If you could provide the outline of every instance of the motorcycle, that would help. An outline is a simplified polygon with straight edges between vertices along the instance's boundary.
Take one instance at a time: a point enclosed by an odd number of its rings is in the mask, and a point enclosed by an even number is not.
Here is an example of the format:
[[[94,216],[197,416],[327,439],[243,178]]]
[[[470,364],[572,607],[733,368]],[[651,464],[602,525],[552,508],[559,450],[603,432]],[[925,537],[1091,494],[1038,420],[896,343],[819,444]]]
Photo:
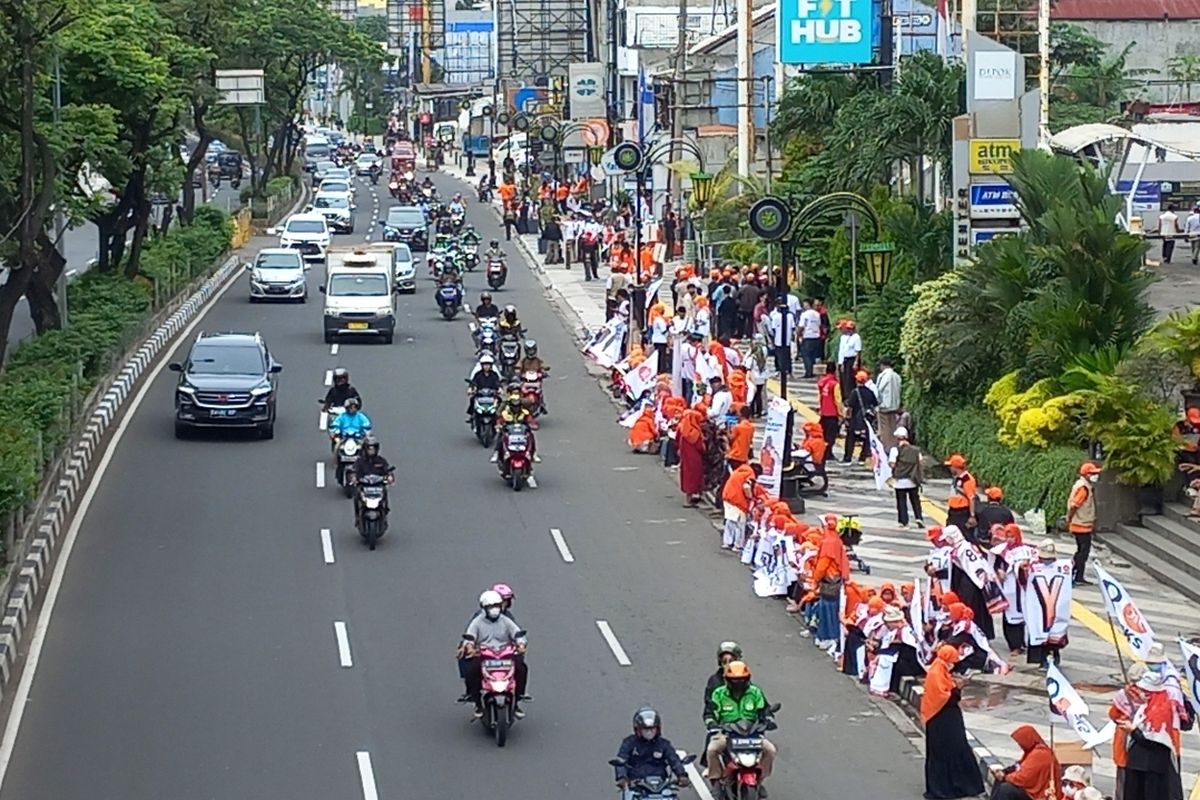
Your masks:
[[[502,457],[498,462],[500,474],[511,486],[514,491],[519,491],[524,488],[532,474],[532,461],[529,451],[529,428],[524,424],[515,422],[506,426],[503,432],[501,445]]]
[[[387,503],[387,489],[388,477],[373,474],[358,478],[352,476],[352,482],[357,488],[356,518],[355,522],[358,532],[371,551],[375,550],[377,542],[387,532],[388,526],[387,518],[389,511]]]
[[[498,393],[491,389],[481,389],[476,392],[472,400],[472,425],[475,435],[483,447],[491,447],[494,441],[496,420],[499,407],[499,400]]]
[[[456,284],[444,284],[438,288],[436,295],[436,301],[445,320],[452,320],[458,313],[461,307],[462,297],[462,292],[460,287]]]
[[[373,185],[378,185],[380,173],[380,170],[377,166],[370,169],[370,180]]]
[[[773,704],[767,708],[764,717],[757,721],[744,720],[722,728],[728,742],[721,760],[722,777],[718,784],[719,800],[757,800],[761,797],[762,771],[760,765],[762,757],[762,740],[766,732],[778,728],[772,716],[781,708],[781,704]]]
[[[458,234],[462,230],[465,220],[465,213],[460,211],[453,211],[450,216],[450,223],[454,234]]]
[[[514,374],[516,365],[521,359],[521,346],[519,338],[514,334],[503,334],[500,338],[499,346],[500,352],[501,374],[507,380]]]
[[[544,376],[542,372],[529,370],[523,373],[520,392],[523,404],[529,409],[532,416],[531,428],[537,430],[539,426],[537,420],[541,414]]]
[[[673,774],[666,777],[654,776],[629,781],[628,789],[631,793],[633,800],[667,800],[678,796],[679,781]],[[626,760],[619,758],[611,759],[608,763],[615,768],[626,766]],[[693,763],[697,757],[693,754],[683,757],[682,764],[687,765]]]
[[[479,264],[478,247],[478,243],[468,243],[463,246],[463,259],[464,265],[467,271],[474,271]]]
[[[490,202],[491,196],[491,188],[490,183],[487,178],[484,178],[477,187],[477,194],[479,201],[485,203]]]
[[[395,181],[391,181],[389,184],[389,191],[393,199],[400,200],[401,188],[399,183]]]
[[[504,284],[506,280],[506,267],[504,261],[499,259],[492,259],[488,261],[487,270],[487,280],[489,287],[493,290],[499,290]]]
[[[515,713],[517,699],[516,688],[516,661],[517,649],[509,644],[497,650],[485,647],[479,648],[476,658],[480,659],[482,678],[480,698],[484,713],[481,721],[488,732],[493,735],[498,747],[504,747],[507,741],[508,731],[516,720]],[[516,635],[519,639],[525,636],[525,631],[518,631]],[[473,643],[473,637],[465,637]]]
[[[358,437],[351,436],[341,437],[334,436],[334,447],[337,461],[336,470],[336,478],[338,485],[342,487],[347,498],[352,496],[352,486],[346,475],[357,459],[361,448],[361,443]]]
[[[486,318],[480,321],[479,326],[473,329],[473,333],[477,350],[477,356],[488,353],[495,357],[498,349],[498,336],[494,318]]]

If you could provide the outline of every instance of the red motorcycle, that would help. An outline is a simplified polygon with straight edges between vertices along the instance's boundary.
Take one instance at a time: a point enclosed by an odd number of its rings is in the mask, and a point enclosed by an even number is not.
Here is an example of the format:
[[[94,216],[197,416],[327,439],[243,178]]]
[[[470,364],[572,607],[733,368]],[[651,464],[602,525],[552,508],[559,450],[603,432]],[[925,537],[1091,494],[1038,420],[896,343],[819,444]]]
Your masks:
[[[532,418],[530,425],[531,429],[537,430],[539,426],[537,420],[542,412],[543,391],[544,373],[539,371],[525,371],[522,376],[521,392],[522,402],[530,411]]]
[[[498,464],[500,474],[512,487],[513,491],[519,491],[527,484],[532,472],[531,437],[529,427],[522,423],[510,423],[503,429],[501,443],[501,457]]]
[[[509,645],[497,650],[481,647],[477,656],[480,660],[482,679],[481,701],[484,711],[482,722],[486,730],[493,735],[498,747],[505,747],[508,732],[516,718],[514,713],[518,697],[516,691],[516,661],[517,649]],[[518,637],[525,635],[523,631],[518,633]]]

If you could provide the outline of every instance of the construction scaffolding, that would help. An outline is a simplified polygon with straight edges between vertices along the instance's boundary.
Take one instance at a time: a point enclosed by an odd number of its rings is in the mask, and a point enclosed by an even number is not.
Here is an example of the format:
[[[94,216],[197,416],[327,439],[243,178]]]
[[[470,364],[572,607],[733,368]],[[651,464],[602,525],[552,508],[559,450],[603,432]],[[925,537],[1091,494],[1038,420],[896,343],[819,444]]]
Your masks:
[[[596,0],[498,0],[496,19],[499,76],[510,85],[548,86],[550,77],[554,75],[565,80],[571,63],[596,61]]]

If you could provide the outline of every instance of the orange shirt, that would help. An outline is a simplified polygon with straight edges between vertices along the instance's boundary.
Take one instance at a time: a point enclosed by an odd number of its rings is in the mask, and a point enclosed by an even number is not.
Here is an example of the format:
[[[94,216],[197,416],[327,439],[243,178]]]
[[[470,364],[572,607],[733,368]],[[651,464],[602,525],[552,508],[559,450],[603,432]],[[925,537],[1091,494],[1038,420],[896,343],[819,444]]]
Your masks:
[[[1087,501],[1090,489],[1085,486],[1080,486],[1075,489],[1070,498],[1068,504],[1068,509],[1077,509]],[[1072,520],[1068,527],[1070,533],[1089,533],[1093,531],[1094,527],[1094,523],[1079,523]]]
[[[727,454],[727,459],[744,462],[749,461],[754,432],[754,424],[750,420],[742,419],[731,428]]]
[[[965,472],[960,476],[952,480],[951,494],[947,501],[948,508],[962,509],[970,507],[970,499],[975,497],[977,493],[977,484],[975,479],[969,472]]]
[[[557,187],[555,193],[556,199],[560,201],[566,200],[570,193],[570,190],[567,184],[563,183]]]
[[[505,183],[500,185],[498,189],[501,198],[505,203],[509,203],[515,198],[516,192],[516,187],[512,184]]]
[[[748,464],[743,464],[731,473],[724,485],[722,491],[722,500],[736,507],[744,512],[749,512],[750,500],[745,491],[745,484],[750,481],[753,486],[755,476],[752,467]]]

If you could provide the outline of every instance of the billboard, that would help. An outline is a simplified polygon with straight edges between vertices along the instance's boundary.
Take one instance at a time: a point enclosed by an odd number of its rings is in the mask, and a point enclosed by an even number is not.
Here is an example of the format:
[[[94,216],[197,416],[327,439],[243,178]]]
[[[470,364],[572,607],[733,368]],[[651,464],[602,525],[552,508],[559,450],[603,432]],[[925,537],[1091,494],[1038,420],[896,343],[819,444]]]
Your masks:
[[[864,64],[872,62],[872,44],[875,26],[874,6],[872,0],[781,0],[778,6],[778,45],[779,61],[784,64],[801,65],[834,64]]]
[[[1021,150],[1021,142],[1016,139],[971,139],[968,144],[969,150],[969,174],[1011,174],[1013,170],[1012,160],[1014,155]]]
[[[599,62],[571,63],[568,68],[568,99],[571,119],[576,120],[597,117],[606,117],[606,66]]]
[[[461,25],[471,26],[486,23],[487,30],[491,30],[494,17],[493,0],[444,0],[444,17],[447,30],[471,30],[471,27],[457,27]]]

